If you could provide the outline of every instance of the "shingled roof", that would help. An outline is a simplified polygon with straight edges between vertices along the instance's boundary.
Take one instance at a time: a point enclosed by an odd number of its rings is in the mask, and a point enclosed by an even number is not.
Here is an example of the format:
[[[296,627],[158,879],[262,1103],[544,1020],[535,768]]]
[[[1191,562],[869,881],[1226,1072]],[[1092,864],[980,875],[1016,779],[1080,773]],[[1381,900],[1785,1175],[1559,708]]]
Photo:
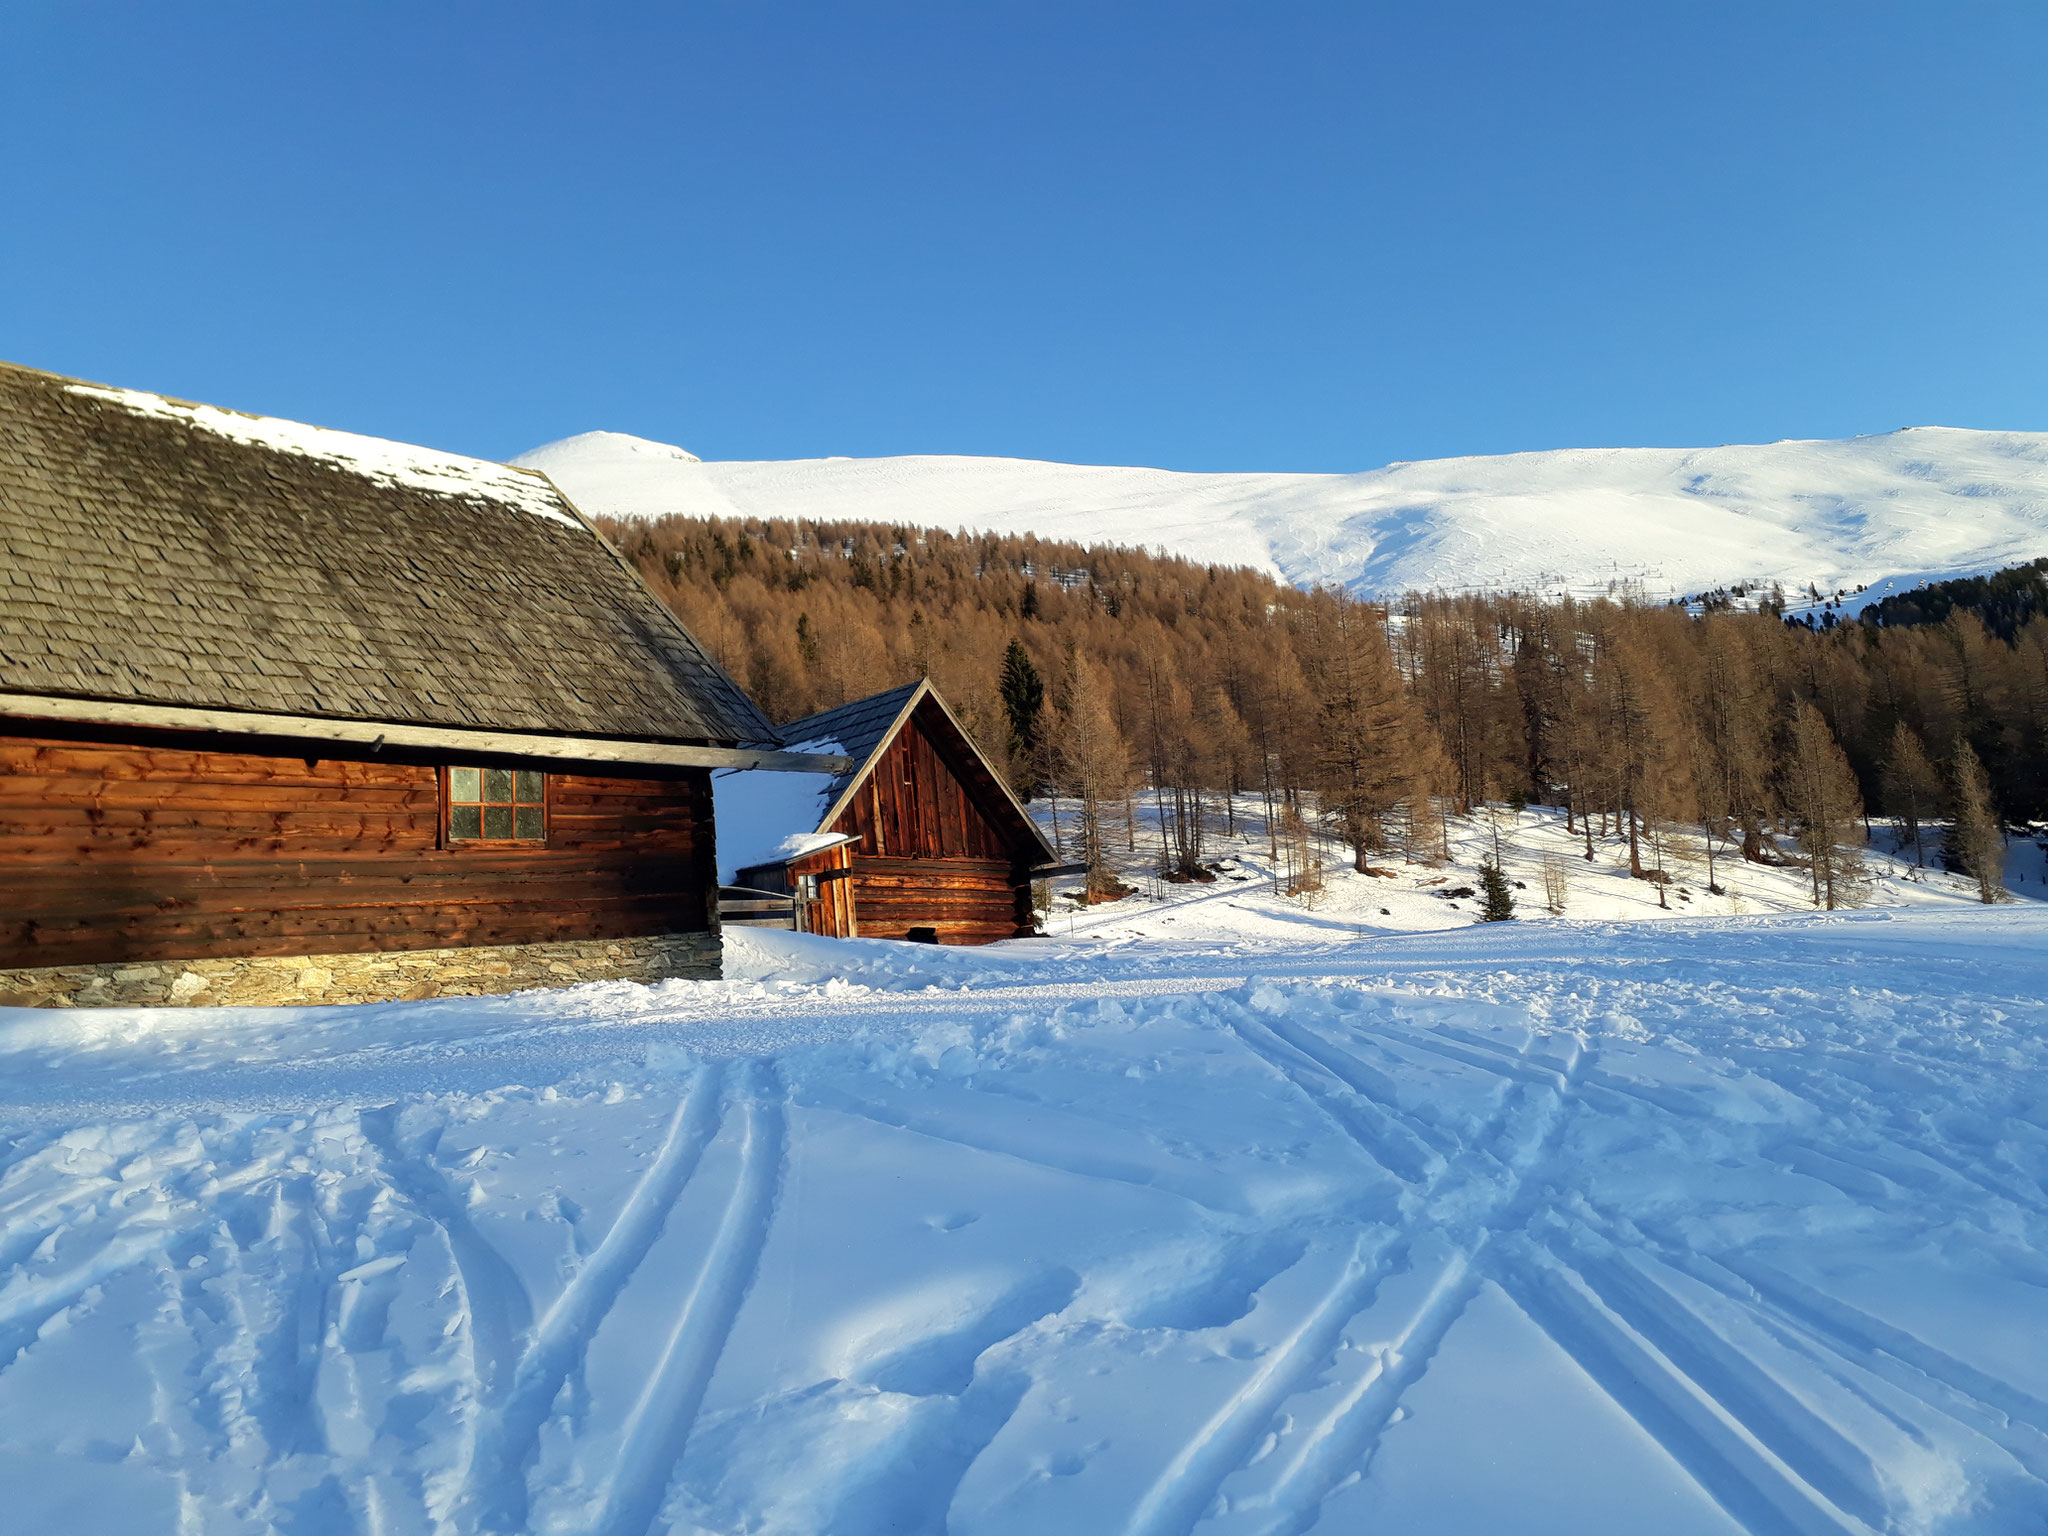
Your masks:
[[[854,768],[833,778],[824,791],[824,807],[835,807],[847,789],[866,772],[875,753],[916,695],[929,686],[923,679],[830,709],[780,727],[779,735],[789,749],[839,752],[853,761]]]
[[[0,713],[7,693],[451,728],[711,744],[773,742],[774,728],[543,474],[374,439],[93,385],[0,362]]]

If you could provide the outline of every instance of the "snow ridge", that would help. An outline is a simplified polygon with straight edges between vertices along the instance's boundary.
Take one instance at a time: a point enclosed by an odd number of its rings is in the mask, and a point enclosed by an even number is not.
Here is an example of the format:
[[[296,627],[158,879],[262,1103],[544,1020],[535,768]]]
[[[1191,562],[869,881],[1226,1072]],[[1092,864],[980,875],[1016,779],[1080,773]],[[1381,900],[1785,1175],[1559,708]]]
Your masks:
[[[1992,569],[2048,550],[2048,434],[1920,427],[1867,437],[1691,449],[1573,449],[1402,463],[1355,474],[1199,473],[951,456],[715,462],[620,434],[591,433],[532,449],[511,462],[544,470],[588,513],[628,517],[665,515],[840,519],[1158,548],[1199,561],[1252,566],[1295,585],[1343,585],[1362,594],[1512,588],[1585,595],[1627,588],[1657,599],[1755,580],[1832,590]]]

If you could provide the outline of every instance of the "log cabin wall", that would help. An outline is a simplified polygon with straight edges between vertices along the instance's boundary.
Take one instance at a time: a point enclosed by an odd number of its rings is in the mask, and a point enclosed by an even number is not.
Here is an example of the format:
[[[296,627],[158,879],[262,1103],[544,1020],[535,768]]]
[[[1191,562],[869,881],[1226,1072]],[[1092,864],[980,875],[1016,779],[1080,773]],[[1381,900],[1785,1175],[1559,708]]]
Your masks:
[[[52,727],[46,722],[0,723],[0,969],[237,956],[314,955],[627,938],[713,931],[716,875],[711,858],[709,777],[703,769],[645,770],[657,777],[549,772],[549,825],[544,847],[446,847],[442,832],[438,763],[419,754],[306,758],[322,745]]]
[[[786,868],[787,885],[801,905],[799,924],[803,931],[834,937],[858,937],[861,933],[855,913],[849,845],[842,844],[791,862]],[[816,881],[816,896],[807,898],[803,895],[805,875]]]
[[[922,724],[928,704],[909,719],[877,761],[831,829],[857,837],[851,848],[851,891],[854,920],[862,937],[904,938],[915,927],[933,927],[943,943],[974,944],[1027,935],[1035,931],[1030,903],[1030,864],[1037,850],[985,814],[967,783],[984,772],[941,744]]]

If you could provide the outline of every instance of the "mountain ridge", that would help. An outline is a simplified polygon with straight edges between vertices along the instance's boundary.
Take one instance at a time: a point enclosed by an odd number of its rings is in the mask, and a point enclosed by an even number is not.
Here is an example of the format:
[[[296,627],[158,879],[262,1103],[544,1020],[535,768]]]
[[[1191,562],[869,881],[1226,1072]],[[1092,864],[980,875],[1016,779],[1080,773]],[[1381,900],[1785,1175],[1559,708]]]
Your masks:
[[[1205,562],[1249,566],[1301,586],[1342,585],[1367,596],[1424,588],[1592,593],[1624,589],[1661,599],[1749,581],[1843,591],[1869,585],[1871,598],[1934,577],[1992,569],[2048,551],[2048,433],[1916,426],[1869,436],[1699,448],[1571,448],[1400,462],[1353,473],[1179,471],[962,455],[712,462],[654,440],[591,432],[532,449],[511,462],[548,472],[586,512],[632,518],[670,514],[878,522],[1156,548]]]

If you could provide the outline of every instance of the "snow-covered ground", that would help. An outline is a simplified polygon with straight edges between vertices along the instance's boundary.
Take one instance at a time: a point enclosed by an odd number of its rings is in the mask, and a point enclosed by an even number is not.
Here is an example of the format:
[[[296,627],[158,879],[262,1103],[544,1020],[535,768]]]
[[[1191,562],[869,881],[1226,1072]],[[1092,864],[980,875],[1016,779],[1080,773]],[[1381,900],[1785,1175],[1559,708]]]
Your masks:
[[[618,433],[590,432],[528,451],[513,462],[546,471],[586,513],[844,519],[1160,548],[1204,562],[1255,566],[1296,585],[1337,584],[1371,595],[1418,589],[1514,588],[1589,594],[1624,588],[1658,599],[1759,579],[1830,591],[1988,570],[2039,555],[2048,544],[2048,434],[1921,427],[1859,438],[1690,449],[1578,449],[1404,463],[1354,474],[1194,473],[959,456],[703,463],[685,450]]]
[[[0,1011],[0,1530],[68,1532],[1018,1533],[1681,1533],[2040,1532],[2048,1516],[2048,903],[1985,908],[1914,885],[1909,905],[1828,915],[1767,910],[1639,923],[1642,884],[1587,874],[1562,919],[1481,925],[1399,877],[1345,876],[1314,910],[1228,878],[1088,912],[1070,936],[962,950],[749,931],[728,934],[729,979],[340,1009]],[[1391,909],[1362,935],[1352,886]]]
[[[1313,852],[1320,864],[1321,890],[1290,897],[1279,888],[1261,803],[1255,795],[1239,798],[1234,831],[1219,813],[1212,815],[1206,858],[1217,874],[1209,883],[1178,884],[1160,879],[1162,832],[1150,801],[1141,801],[1128,848],[1122,828],[1109,841],[1105,855],[1135,893],[1117,902],[1083,907],[1076,878],[1057,882],[1045,925],[1054,935],[1273,940],[1331,934],[1369,936],[1455,927],[1478,920],[1480,863],[1496,856],[1513,886],[1517,920],[1624,920],[1803,912],[1813,909],[1811,882],[1789,838],[1783,840],[1784,865],[1747,864],[1716,845],[1712,892],[1701,829],[1669,835],[1663,850],[1664,887],[1630,876],[1627,839],[1616,830],[1593,836],[1591,861],[1583,833],[1570,831],[1562,808],[1532,806],[1516,812],[1500,804],[1447,820],[1448,859],[1438,864],[1404,863],[1399,855],[1376,856],[1370,877],[1352,870],[1350,852],[1315,828]],[[1951,909],[1980,904],[1974,880],[1942,870],[1937,856],[1943,833],[1938,825],[1924,830],[1921,856],[1880,818],[1862,849],[1868,880],[1865,905]],[[2048,901],[2048,832],[2008,838],[2005,882],[2017,900]],[[1073,833],[1072,809],[1039,799],[1030,808],[1048,837]],[[1563,910],[1548,911],[1546,865],[1564,878]],[[1647,840],[1641,854],[1646,865],[1656,865]]]

